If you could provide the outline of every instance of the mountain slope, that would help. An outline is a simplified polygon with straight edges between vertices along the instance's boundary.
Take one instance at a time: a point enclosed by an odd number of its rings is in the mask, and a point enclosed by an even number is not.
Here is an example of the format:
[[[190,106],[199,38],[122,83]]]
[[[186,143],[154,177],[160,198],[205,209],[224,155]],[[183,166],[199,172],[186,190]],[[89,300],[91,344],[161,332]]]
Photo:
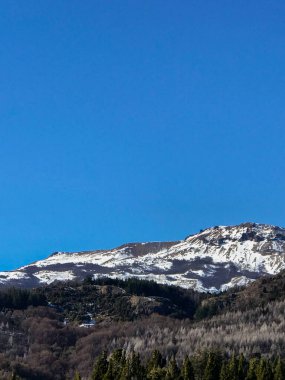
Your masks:
[[[270,225],[250,223],[244,223],[237,226],[218,226],[207,229],[180,241],[172,242],[130,243],[111,250],[104,250],[77,252],[72,253],[64,252],[58,252],[44,259],[10,272],[0,272],[0,286],[7,286],[16,285],[28,287],[51,283],[57,280],[80,279],[84,278],[88,275],[124,278],[135,277],[154,280],[160,283],[172,284],[201,291],[209,291],[213,292],[227,289],[236,285],[244,285],[265,274],[276,274],[285,268],[285,229]]]
[[[0,365],[0,379],[11,379],[11,372],[21,375],[21,379],[61,380],[73,377],[74,368],[78,369],[84,378],[88,379],[97,357],[103,350],[112,351],[123,347],[130,353],[133,349],[140,354],[143,360],[149,358],[154,349],[159,349],[164,356],[171,358],[174,352],[177,361],[181,362],[186,355],[196,355],[213,350],[223,352],[230,358],[233,353],[242,353],[248,358],[256,358],[262,355],[270,357],[275,361],[277,356],[285,357],[285,337],[284,333],[285,319],[285,270],[276,275],[261,278],[243,289],[234,289],[218,295],[205,294],[185,289],[132,279],[126,281],[110,279],[85,280],[81,283],[61,282],[31,290],[11,289],[0,291],[0,342],[1,346]]]

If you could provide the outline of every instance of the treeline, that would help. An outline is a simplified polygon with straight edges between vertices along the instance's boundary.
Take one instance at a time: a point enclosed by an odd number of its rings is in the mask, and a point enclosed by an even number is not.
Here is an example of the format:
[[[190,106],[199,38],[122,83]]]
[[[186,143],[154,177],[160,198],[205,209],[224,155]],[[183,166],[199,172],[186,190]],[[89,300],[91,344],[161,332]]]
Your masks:
[[[106,352],[101,353],[97,360],[89,380],[143,380],[147,379],[152,380],[284,380],[285,376],[285,369],[284,362],[280,358],[268,359],[261,357],[253,357],[248,360],[241,353],[238,357],[234,355],[229,358],[219,352],[205,352],[195,356],[191,357],[186,356],[181,364],[178,364],[174,356],[166,360],[158,350],[153,351],[152,355],[147,362],[143,364],[139,354],[133,351],[128,354],[123,349],[117,349],[108,358]],[[75,372],[74,380],[78,380],[81,378],[79,372]]]
[[[42,306],[47,305],[47,300],[44,294],[41,294],[32,290],[23,289],[17,288],[8,288],[8,289],[0,291],[0,309],[6,308],[11,309],[25,309],[29,306]]]
[[[224,354],[218,351],[202,352],[194,356],[185,356],[184,360],[180,363],[177,362],[174,356],[167,358],[163,357],[159,350],[154,350],[148,360],[143,362],[139,354],[133,351],[129,353],[121,349],[116,349],[108,356],[105,350],[98,357],[93,368],[92,372],[89,376],[81,377],[80,373],[76,370],[71,378],[68,374],[65,379],[82,380],[189,380],[285,380],[285,362],[279,357],[268,359],[264,357],[256,356],[246,359],[243,354],[228,357]],[[5,379],[19,380],[42,379],[41,375],[36,373],[25,374],[20,372],[14,372]]]

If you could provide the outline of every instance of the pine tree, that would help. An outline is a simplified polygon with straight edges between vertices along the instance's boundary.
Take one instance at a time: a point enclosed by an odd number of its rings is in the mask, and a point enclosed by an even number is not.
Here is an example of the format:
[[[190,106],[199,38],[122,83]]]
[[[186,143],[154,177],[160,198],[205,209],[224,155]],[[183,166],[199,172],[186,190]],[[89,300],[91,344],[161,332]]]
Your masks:
[[[152,380],[165,380],[166,372],[165,368],[155,367],[148,371],[147,375],[147,379]]]
[[[107,371],[103,377],[103,380],[119,380],[121,376],[122,371],[125,366],[126,361],[125,356],[125,352],[121,349],[116,349],[112,354],[109,360]]]
[[[257,380],[256,372],[259,364],[259,360],[256,358],[252,358],[249,360],[249,364],[247,373],[246,380]]]
[[[125,364],[121,371],[120,380],[132,380],[132,374],[130,358],[127,358],[125,362]]]
[[[108,367],[106,374],[105,372],[105,374],[102,379],[105,380],[114,380],[114,376],[112,368],[112,364],[111,366],[110,361]]]
[[[125,364],[122,370],[120,380],[144,380],[146,375],[145,374],[145,370],[142,364],[141,363],[139,354],[134,353],[133,351],[128,357],[125,362]]]
[[[256,369],[256,374],[257,380],[273,380],[273,375],[270,364],[269,363],[266,359],[262,358],[260,360]]]
[[[219,379],[222,380],[231,380],[231,378],[229,374],[228,365],[228,363],[224,361],[221,368],[220,372],[220,376]]]
[[[180,375],[180,371],[177,365],[176,361],[174,357],[172,357],[169,362],[166,371],[166,380],[175,380],[179,379]]]
[[[191,362],[188,356],[186,356],[183,362],[181,370],[181,375],[183,380],[195,380],[194,370]]]
[[[150,359],[147,366],[148,370],[148,373],[151,369],[156,368],[160,368],[164,367],[165,363],[165,361],[162,356],[160,352],[158,350],[154,350]]]
[[[141,362],[140,357],[138,353],[132,352],[130,358],[131,376],[136,380],[144,380],[146,375],[145,373],[145,369]]]
[[[106,351],[103,351],[103,352],[98,358],[96,362],[92,373],[91,380],[102,380],[103,376],[106,374],[108,367],[107,355]]]
[[[74,375],[74,380],[81,380],[81,377],[78,371],[76,371]]]
[[[194,368],[195,378],[200,379],[198,380],[203,380],[204,378],[205,369],[207,365],[209,353],[204,351],[199,353],[197,354],[199,355],[194,355],[196,356],[192,358],[192,363]]]
[[[208,355],[208,358],[206,367],[204,372],[204,376],[203,380],[215,380],[219,379],[220,372],[221,366],[221,357],[219,353],[214,352],[210,352]]]
[[[277,360],[274,370],[274,380],[284,380],[285,378],[285,371],[284,364],[279,357]]]
[[[238,375],[238,380],[244,380],[244,379],[246,375],[246,362],[243,354],[240,354],[238,361],[238,371],[237,369]]]
[[[238,360],[237,360],[235,355],[233,354],[228,364],[228,373],[231,380],[238,380]]]

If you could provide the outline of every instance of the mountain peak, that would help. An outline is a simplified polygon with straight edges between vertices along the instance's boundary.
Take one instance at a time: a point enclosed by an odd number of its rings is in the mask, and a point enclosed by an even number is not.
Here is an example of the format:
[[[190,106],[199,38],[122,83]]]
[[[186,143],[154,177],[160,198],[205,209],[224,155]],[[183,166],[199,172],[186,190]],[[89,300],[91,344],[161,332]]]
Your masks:
[[[162,242],[128,243],[112,249],[74,252],[57,252],[42,260],[10,272],[0,272],[0,286],[33,286],[50,283],[57,280],[84,279],[88,274],[95,277],[104,276],[115,278],[137,277],[142,279],[155,280],[156,282],[177,285],[202,291],[216,292],[234,286],[246,284],[265,274],[274,274],[285,268],[285,229],[276,226],[247,222],[232,226],[216,226],[202,230],[197,234],[188,236],[185,240]]]

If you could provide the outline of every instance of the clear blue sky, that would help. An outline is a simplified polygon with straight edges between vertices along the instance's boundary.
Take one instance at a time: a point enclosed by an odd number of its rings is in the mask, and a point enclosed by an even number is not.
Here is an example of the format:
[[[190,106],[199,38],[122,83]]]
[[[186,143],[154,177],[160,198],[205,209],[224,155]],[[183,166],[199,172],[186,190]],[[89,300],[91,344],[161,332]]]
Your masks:
[[[120,0],[85,1],[11,0],[1,3],[0,22],[1,79],[0,84],[0,179],[0,270],[11,269],[40,258],[58,250],[72,251],[112,247],[130,241],[175,240],[209,226],[253,221],[284,226],[285,162],[285,0],[220,1]]]

